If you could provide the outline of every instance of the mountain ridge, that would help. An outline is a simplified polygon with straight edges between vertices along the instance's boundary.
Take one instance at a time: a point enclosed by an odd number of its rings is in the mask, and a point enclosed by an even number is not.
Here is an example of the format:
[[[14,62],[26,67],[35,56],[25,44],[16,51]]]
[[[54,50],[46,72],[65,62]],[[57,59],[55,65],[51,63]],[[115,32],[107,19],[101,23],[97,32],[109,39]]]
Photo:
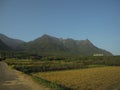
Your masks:
[[[18,39],[14,39],[9,37],[5,35],[0,33],[0,40],[2,40],[2,42],[3,42],[8,46],[12,48],[14,50],[16,50],[19,46],[20,45],[26,42],[23,41]]]
[[[2,37],[4,37],[6,38],[1,40],[8,46],[14,49],[15,50],[20,50],[20,51],[32,54],[47,55],[92,55],[97,53],[98,54],[108,55],[112,55],[113,54],[103,49],[101,49],[95,46],[89,39],[81,40],[75,40],[70,38],[64,39],[63,38],[59,38],[45,34],[33,40],[28,42],[25,42],[17,39],[17,42],[16,39],[12,39],[4,35],[2,35]],[[9,42],[12,42],[12,45],[9,44]],[[0,39],[1,39],[1,33],[0,35]],[[7,41],[4,41],[5,40]],[[15,46],[12,46],[13,45]]]
[[[74,54],[79,55],[93,55],[94,53],[98,53],[102,54],[101,53],[105,55],[112,55],[111,53],[105,50],[101,49],[97,47],[93,44],[92,43],[91,41],[87,39],[83,40],[75,40],[70,38],[66,39],[57,38],[49,35],[47,35],[46,34],[34,40],[27,43],[26,45],[27,49],[24,50],[27,51],[35,53],[44,54],[42,53],[49,55],[56,55],[54,54],[59,53],[61,55],[65,54],[76,55]]]

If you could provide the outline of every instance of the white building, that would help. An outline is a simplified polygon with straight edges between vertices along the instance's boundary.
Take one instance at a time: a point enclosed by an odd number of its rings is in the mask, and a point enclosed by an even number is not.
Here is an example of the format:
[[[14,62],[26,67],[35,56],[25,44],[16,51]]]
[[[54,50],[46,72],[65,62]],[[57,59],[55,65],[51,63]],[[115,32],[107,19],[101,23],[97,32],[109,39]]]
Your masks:
[[[93,56],[103,56],[105,55],[101,54],[97,53],[99,54],[93,54]]]

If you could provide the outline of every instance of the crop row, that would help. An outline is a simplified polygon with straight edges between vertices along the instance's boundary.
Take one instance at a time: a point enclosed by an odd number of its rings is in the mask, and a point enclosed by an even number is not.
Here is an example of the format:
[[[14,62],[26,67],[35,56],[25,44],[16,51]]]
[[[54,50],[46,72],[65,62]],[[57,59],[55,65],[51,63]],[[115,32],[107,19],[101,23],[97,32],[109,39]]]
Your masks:
[[[25,60],[17,59],[9,59],[4,61],[9,65],[10,65],[14,68],[21,71],[26,73],[39,72],[51,71],[60,70],[76,69],[83,68],[93,67],[104,66],[120,66],[120,57],[81,57],[81,58],[74,60],[41,60],[43,61],[39,60],[35,60],[23,59]]]
[[[32,62],[34,61],[25,61],[27,62],[23,61],[24,62],[20,61],[22,62],[18,61],[19,62],[15,61],[11,62],[9,60],[5,62],[9,63],[7,64],[10,65],[14,68],[18,70],[26,73],[39,72],[51,71],[60,70],[75,69],[80,68],[84,68],[87,66],[80,62],[79,63],[73,62],[68,62],[60,61],[62,62],[58,61],[60,62],[56,61],[47,61],[45,62],[41,61],[43,62],[39,61],[35,62],[36,61]]]

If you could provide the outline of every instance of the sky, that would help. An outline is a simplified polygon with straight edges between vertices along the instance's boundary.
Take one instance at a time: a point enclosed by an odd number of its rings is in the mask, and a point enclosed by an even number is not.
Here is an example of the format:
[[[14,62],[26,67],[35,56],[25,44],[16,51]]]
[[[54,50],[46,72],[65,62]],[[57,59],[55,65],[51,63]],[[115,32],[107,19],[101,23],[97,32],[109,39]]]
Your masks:
[[[0,33],[4,34],[10,37],[23,40],[28,42],[29,41],[33,40],[45,34],[47,34],[55,37],[67,39],[65,38],[72,38],[77,40],[81,40],[88,39],[96,46],[98,47],[109,51],[115,55],[120,55],[120,0],[0,0]]]

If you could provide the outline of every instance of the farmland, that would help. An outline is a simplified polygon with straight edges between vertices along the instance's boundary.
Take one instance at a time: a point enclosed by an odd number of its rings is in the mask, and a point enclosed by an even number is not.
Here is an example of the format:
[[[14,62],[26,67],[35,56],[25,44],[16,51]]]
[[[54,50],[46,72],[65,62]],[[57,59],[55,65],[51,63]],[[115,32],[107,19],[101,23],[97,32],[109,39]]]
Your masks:
[[[43,79],[47,80],[51,82],[56,83],[63,86],[67,87],[73,90],[116,90],[120,89],[120,67],[101,67],[97,68],[92,68],[86,69],[70,70],[63,71],[49,72],[41,72],[33,74],[33,76],[39,77]]]
[[[90,56],[86,57],[79,57],[61,58],[61,59],[58,57],[45,57],[41,59],[26,59],[8,58],[8,59],[3,62],[5,62],[11,67],[13,68],[29,75],[35,80],[39,83],[47,86],[48,87],[52,88],[52,90],[119,90],[120,88],[120,56],[99,57],[95,57]]]

